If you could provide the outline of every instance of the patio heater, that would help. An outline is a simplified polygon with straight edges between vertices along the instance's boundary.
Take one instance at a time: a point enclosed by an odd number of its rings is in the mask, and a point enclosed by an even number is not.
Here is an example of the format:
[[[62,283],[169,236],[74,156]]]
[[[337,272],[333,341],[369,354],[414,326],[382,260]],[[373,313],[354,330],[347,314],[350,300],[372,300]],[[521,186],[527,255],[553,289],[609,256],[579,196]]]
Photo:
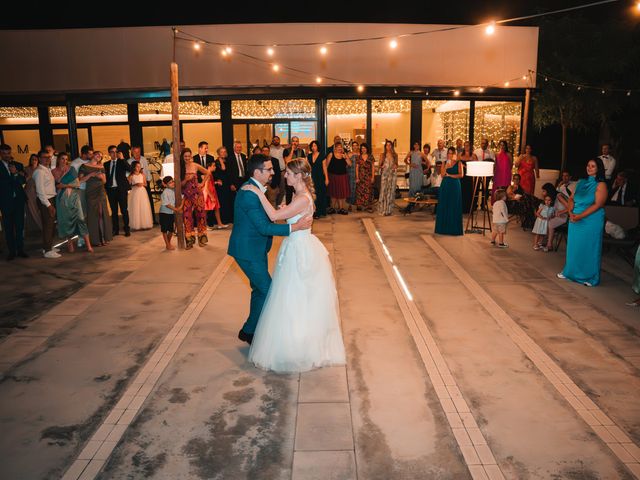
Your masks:
[[[491,231],[491,220],[489,216],[488,203],[488,177],[492,177],[494,173],[494,162],[486,161],[468,161],[466,174],[473,178],[473,192],[470,210],[465,231],[465,233],[480,233],[485,234],[485,230]],[[482,226],[480,225],[478,215],[482,216]]]

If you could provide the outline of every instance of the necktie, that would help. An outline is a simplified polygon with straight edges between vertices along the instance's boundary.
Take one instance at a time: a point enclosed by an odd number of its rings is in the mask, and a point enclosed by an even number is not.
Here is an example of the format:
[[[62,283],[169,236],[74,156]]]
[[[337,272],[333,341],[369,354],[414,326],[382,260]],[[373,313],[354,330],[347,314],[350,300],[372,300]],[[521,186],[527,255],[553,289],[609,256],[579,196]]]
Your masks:
[[[238,164],[238,168],[240,177],[244,177],[244,168],[242,160],[240,154],[236,154],[236,156]]]
[[[115,187],[115,183],[114,181],[115,177],[116,161],[117,160],[112,160],[111,162],[110,181],[110,185],[111,187]]]

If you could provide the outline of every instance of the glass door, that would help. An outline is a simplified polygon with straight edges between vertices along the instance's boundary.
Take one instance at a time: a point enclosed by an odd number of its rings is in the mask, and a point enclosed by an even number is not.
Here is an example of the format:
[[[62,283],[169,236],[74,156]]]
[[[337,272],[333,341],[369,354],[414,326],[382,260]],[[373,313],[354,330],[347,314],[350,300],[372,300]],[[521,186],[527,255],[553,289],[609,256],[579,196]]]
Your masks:
[[[269,123],[264,123],[262,124],[249,124],[249,140],[251,145],[251,149],[257,146],[262,147],[266,145],[270,145],[272,140],[273,134],[273,125]]]

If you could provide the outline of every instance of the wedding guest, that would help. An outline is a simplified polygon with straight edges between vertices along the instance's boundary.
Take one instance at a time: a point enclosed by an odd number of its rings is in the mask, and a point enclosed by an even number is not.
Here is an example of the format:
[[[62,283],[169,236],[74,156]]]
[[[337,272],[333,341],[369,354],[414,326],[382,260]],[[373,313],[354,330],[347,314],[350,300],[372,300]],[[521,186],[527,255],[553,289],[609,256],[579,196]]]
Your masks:
[[[175,158],[173,153],[170,153],[164,157],[163,163],[175,163],[173,158]],[[180,140],[179,144],[180,148],[181,153],[186,147],[184,140]]]
[[[636,203],[636,194],[630,186],[626,172],[622,171],[617,174],[617,175],[611,187],[611,191],[608,199],[608,203],[613,205],[628,206],[634,206]]]
[[[76,170],[76,172],[79,172],[80,166],[89,162],[93,155],[93,149],[89,145],[85,145],[81,147],[80,156],[72,161],[70,166]]]
[[[372,208],[374,196],[373,187],[375,178],[374,173],[375,158],[369,153],[369,145],[364,141],[360,146],[360,151],[356,161],[356,205],[358,210],[365,210],[370,213],[374,213]]]
[[[311,167],[311,175],[315,190],[315,207],[314,218],[324,218],[327,214],[327,194],[328,174],[326,162],[326,157],[321,153],[319,144],[315,139],[309,143],[309,148],[310,152],[307,156],[308,163]]]
[[[235,141],[233,147],[233,151],[227,163],[228,174],[231,185],[231,191],[234,192],[234,199],[235,197],[235,192],[239,189],[246,179],[246,166],[247,162],[246,155],[242,151],[242,143],[238,141]]]
[[[471,208],[473,193],[473,180],[471,176],[465,175],[461,180],[462,204],[463,208],[463,212],[469,212]],[[472,149],[470,142],[466,140],[462,147],[462,152],[458,154],[458,158],[461,162],[465,172],[467,171],[467,162],[472,161],[478,161]]]
[[[547,242],[545,251],[553,251],[553,242],[556,229],[562,225],[566,224],[568,220],[569,203],[568,202],[571,193],[567,193],[567,189],[563,190],[560,187],[555,190],[555,200],[553,205],[554,211],[554,216],[548,221]],[[547,185],[547,189],[551,190],[550,185]]]
[[[464,152],[464,148],[463,141],[461,138],[457,138],[459,139],[456,139],[456,154],[458,157],[459,158]]]
[[[112,233],[113,229],[110,216],[108,214],[106,193],[105,189],[106,179],[105,168],[101,165],[102,155],[100,151],[95,151],[91,160],[81,166],[77,176],[80,183],[85,183],[86,219],[92,246],[104,246],[112,240]]]
[[[50,168],[53,170],[57,167],[58,163],[58,156],[57,156],[53,145],[49,144],[48,144],[44,146],[44,150],[46,150],[51,156],[51,164]]]
[[[131,191],[129,195],[129,203],[130,225],[132,230],[140,230],[151,229],[153,225],[152,211],[149,205],[145,190],[147,183],[146,177],[142,170],[142,166],[139,162],[135,161],[130,164],[132,170],[128,178],[129,183],[131,186]]]
[[[564,194],[568,199],[575,189],[575,182],[572,181],[571,175],[569,171],[563,171],[561,177],[558,182],[556,186],[557,191]]]
[[[356,161],[359,155],[359,145],[357,141],[352,141],[350,145],[350,151],[348,155],[350,162],[347,170],[349,178],[350,194],[347,198],[348,207],[348,211],[351,212],[356,203],[355,196],[356,198],[356,170],[357,166]]]
[[[130,158],[130,154],[131,146],[123,139],[122,138],[119,144],[118,143],[117,149],[123,153],[124,158],[128,159]]]
[[[165,176],[162,180],[164,187],[161,197],[161,204],[159,212],[159,221],[162,235],[167,250],[175,250],[171,243],[172,237],[175,230],[175,212],[179,212],[181,210],[181,206],[176,206],[175,195],[175,182],[172,176]]]
[[[24,192],[26,196],[26,228],[27,232],[36,231],[41,231],[42,227],[41,214],[36,192],[35,182],[33,175],[39,164],[38,154],[35,154],[30,155],[28,164],[23,171],[26,182],[24,188]]]
[[[70,168],[69,159],[69,154],[65,152],[60,152],[57,157],[57,163],[55,168],[52,168],[52,173],[56,181],[56,183],[60,183],[62,177],[68,172]]]
[[[133,156],[127,161],[131,167],[134,161],[136,161],[141,165],[141,172],[145,177],[145,188],[152,215],[153,226],[158,224],[155,217],[155,209],[154,202],[151,190],[151,185],[153,181],[153,177],[149,165],[148,161],[145,157],[141,155],[141,146],[134,146],[131,151]]]
[[[438,138],[437,144],[437,148],[433,150],[432,155],[432,160],[434,163],[438,161],[445,163],[447,160],[447,150],[445,146],[444,140]]]
[[[507,226],[509,219],[507,206],[505,200],[507,196],[505,190],[500,190],[496,192],[496,200],[492,206],[492,221],[493,229],[491,243],[492,245],[496,245],[496,238],[498,242],[497,246],[501,248],[508,248],[508,245],[504,241],[504,236],[507,230]]]
[[[454,147],[450,147],[447,151],[447,161],[441,165],[441,173],[443,178],[438,197],[439,201],[436,216],[435,233],[445,235],[463,235],[462,220],[462,203],[460,179],[464,177],[464,171],[461,162],[456,159],[456,151]]]
[[[574,192],[569,200],[569,223],[567,243],[566,263],[562,272],[556,275],[560,278],[566,278],[581,283],[587,286],[597,286],[600,281],[600,270],[603,232],[605,219],[604,206],[607,196],[607,190],[604,164],[600,158],[588,161],[586,169],[588,177],[579,181]]]
[[[492,195],[498,189],[506,189],[511,183],[511,175],[513,164],[512,157],[508,150],[508,143],[504,140],[499,141],[499,149],[494,166],[493,189]]]
[[[548,232],[548,223],[555,213],[553,206],[555,199],[552,199],[550,195],[546,195],[543,200],[543,202],[538,208],[536,212],[536,220],[532,232],[534,235],[533,249],[537,251],[538,250],[548,251],[548,247],[543,245],[543,240]]]
[[[278,208],[277,207],[276,201],[280,190],[281,180],[283,174],[280,169],[280,165],[279,160],[275,158],[270,156],[270,148],[267,144],[261,148],[261,154],[267,157],[272,163],[273,175],[269,183],[266,185],[267,191],[266,193],[267,197],[274,208]]]
[[[601,148],[601,155],[598,157],[602,160],[605,170],[605,178],[607,181],[609,184],[613,178],[613,174],[615,170],[616,166],[616,159],[612,156],[610,152],[611,147],[609,143],[604,143]]]
[[[71,166],[79,174],[81,166],[89,162],[93,155],[93,151],[92,147],[88,145],[84,145],[80,151],[80,156],[72,161]],[[86,183],[78,176],[80,187],[78,191],[83,211],[85,214],[85,219],[88,223],[88,209],[86,201]],[[81,238],[78,242],[79,247],[83,245],[84,240]]]
[[[422,190],[424,181],[424,171],[430,168],[429,159],[420,148],[420,143],[416,141],[413,142],[412,151],[408,153],[404,160],[405,164],[409,166],[409,196],[413,197]]]
[[[295,136],[294,135],[291,139],[291,143],[290,148],[292,152],[292,158],[306,158],[306,154],[303,148],[300,147],[300,144],[299,137]]]
[[[38,154],[39,164],[33,175],[40,210],[42,229],[43,249],[45,258],[58,258],[62,256],[53,249],[53,240],[55,235],[56,203],[56,193],[55,180],[50,169],[50,155],[46,150],[41,150]]]
[[[182,179],[183,209],[183,216],[185,231],[186,249],[192,249],[196,240],[196,229],[199,246],[203,247],[208,243],[204,197],[201,188],[198,184],[197,179],[197,172],[200,171],[205,176],[209,176],[209,172],[201,166],[193,163],[192,158],[192,153],[189,148],[185,148],[181,153],[180,162],[181,175]]]
[[[398,156],[394,149],[393,142],[386,140],[380,163],[381,179],[381,185],[378,206],[378,211],[380,215],[388,216],[392,214],[393,207],[395,204],[395,195],[397,179]]]
[[[435,196],[436,198],[439,196],[439,192],[443,177],[442,174],[442,168],[443,162],[438,161],[435,165],[432,173],[428,176],[427,185],[423,188],[422,193],[429,195]]]
[[[87,224],[80,200],[78,175],[75,169],[69,168],[57,184],[58,192],[56,200],[57,213],[56,211],[58,237],[67,239],[67,246],[69,253],[73,253],[75,249],[73,237],[76,236],[83,238],[87,252],[93,253]],[[60,165],[65,153],[58,154],[58,168]]]
[[[163,138],[162,142],[160,146],[160,157],[164,157],[168,156],[171,152],[171,147],[169,143],[166,138]]]
[[[270,152],[269,157],[277,159],[281,173],[280,182],[278,186],[278,190],[275,202],[277,206],[281,204],[286,194],[286,180],[284,174],[286,168],[286,164],[284,158],[284,149],[280,142],[281,141],[279,136],[273,136],[272,141],[270,147]]]
[[[484,138],[481,141],[481,147],[475,150],[474,153],[478,161],[495,161],[495,155],[493,151],[489,147],[489,143],[488,139]]]
[[[214,161],[215,169],[213,175],[216,187],[216,191],[220,204],[220,215],[222,224],[228,224],[233,222],[233,193],[231,189],[231,183],[229,179],[228,160],[228,155],[226,147],[222,146],[216,150],[217,157]]]
[[[634,263],[634,272],[632,284],[632,289],[636,294],[640,294],[640,245],[636,251]],[[627,306],[634,307],[640,307],[640,298],[638,298],[631,302],[626,303]]]
[[[2,229],[8,249],[7,261],[12,261],[17,255],[27,259],[28,255],[24,252],[24,216],[26,200],[24,189],[26,179],[23,164],[13,161],[10,146],[6,144],[0,144],[0,212],[2,216]]]
[[[520,155],[515,161],[515,165],[521,178],[521,185],[524,191],[530,195],[534,195],[536,179],[540,177],[539,173],[538,160],[536,156],[532,155],[532,149],[531,145],[526,145],[524,154]]]
[[[342,144],[336,144],[334,151],[327,156],[327,170],[329,177],[328,190],[328,194],[331,199],[331,207],[327,213],[338,213],[342,215],[347,215],[346,200],[350,195],[350,187],[348,173],[348,168],[351,162],[345,153]]]
[[[332,145],[327,149],[327,156],[334,151],[335,148],[337,144],[343,145],[342,137],[339,135],[335,135],[333,141]]]
[[[208,176],[203,177],[202,186],[202,190],[204,198],[204,202],[207,219],[208,230],[219,229],[223,229],[228,228],[228,225],[223,223],[221,219],[221,206],[218,194],[217,189],[223,182],[214,178],[216,167],[215,161],[211,161],[205,169],[209,172]]]
[[[110,159],[104,163],[104,168],[107,176],[106,189],[108,199],[111,211],[112,227],[112,232],[113,236],[119,235],[119,221],[118,208],[123,219],[124,233],[126,237],[130,236],[129,214],[128,207],[128,194],[131,188],[128,178],[131,168],[128,162],[125,160],[122,152],[118,152],[116,145],[111,145],[107,148]]]

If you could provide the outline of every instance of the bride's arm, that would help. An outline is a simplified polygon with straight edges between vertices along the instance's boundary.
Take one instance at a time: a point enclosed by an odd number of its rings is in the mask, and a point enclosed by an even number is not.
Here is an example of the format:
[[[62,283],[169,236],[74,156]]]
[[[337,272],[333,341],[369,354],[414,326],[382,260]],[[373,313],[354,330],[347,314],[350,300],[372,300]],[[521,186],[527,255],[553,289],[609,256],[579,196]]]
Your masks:
[[[262,205],[270,220],[274,221],[288,219],[302,212],[306,207],[305,197],[299,197],[293,200],[292,203],[278,210],[273,207],[263,192],[252,186],[244,189],[249,190],[257,195]]]

